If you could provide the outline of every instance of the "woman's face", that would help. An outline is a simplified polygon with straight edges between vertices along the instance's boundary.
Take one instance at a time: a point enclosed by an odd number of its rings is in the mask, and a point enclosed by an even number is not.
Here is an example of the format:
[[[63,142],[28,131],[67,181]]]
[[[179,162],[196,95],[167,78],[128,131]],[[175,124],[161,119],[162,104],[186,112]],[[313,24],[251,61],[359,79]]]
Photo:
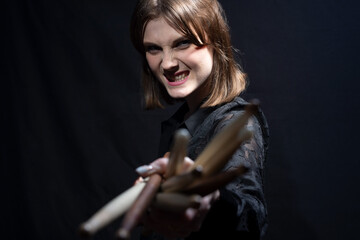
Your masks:
[[[189,104],[198,104],[207,94],[205,88],[201,86],[208,78],[212,70],[213,64],[213,51],[210,47],[206,46],[199,47],[193,44],[183,35],[169,25],[163,17],[149,21],[145,29],[143,41],[146,53],[146,58],[149,66],[153,73],[157,78],[165,87],[169,95],[173,98],[185,98]]]

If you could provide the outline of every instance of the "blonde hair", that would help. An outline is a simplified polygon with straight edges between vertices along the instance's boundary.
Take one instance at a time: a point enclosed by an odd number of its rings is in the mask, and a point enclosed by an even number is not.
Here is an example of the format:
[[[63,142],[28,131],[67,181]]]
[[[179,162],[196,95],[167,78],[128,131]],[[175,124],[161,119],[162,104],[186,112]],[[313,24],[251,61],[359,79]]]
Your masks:
[[[198,46],[210,45],[214,50],[213,61],[213,68],[208,80],[204,83],[210,92],[201,107],[206,107],[213,106],[231,101],[245,89],[246,85],[246,76],[241,70],[234,58],[229,29],[225,14],[220,4],[217,0],[139,0],[136,6],[131,20],[130,31],[131,40],[134,46],[142,56],[143,65],[142,78],[142,87],[144,92],[145,108],[149,109],[163,107],[162,99],[170,104],[175,101],[168,94],[164,86],[155,77],[147,64],[143,42],[144,32],[148,22],[159,17],[164,17],[171,27],[177,30],[185,36],[193,43]]]

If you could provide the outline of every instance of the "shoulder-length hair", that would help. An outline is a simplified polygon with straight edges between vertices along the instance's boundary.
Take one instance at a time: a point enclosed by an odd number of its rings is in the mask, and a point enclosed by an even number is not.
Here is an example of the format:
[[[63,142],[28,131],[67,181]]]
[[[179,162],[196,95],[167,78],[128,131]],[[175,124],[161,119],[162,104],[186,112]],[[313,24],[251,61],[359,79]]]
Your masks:
[[[144,92],[145,108],[149,109],[163,107],[162,99],[169,104],[175,102],[168,94],[165,88],[153,74],[147,63],[145,49],[143,44],[144,32],[148,22],[159,17],[164,17],[168,24],[181,33],[197,46],[202,46],[207,45],[212,47],[214,51],[213,56],[213,68],[205,87],[210,91],[207,97],[201,107],[208,107],[213,106],[231,101],[245,89],[246,83],[246,76],[234,59],[229,30],[225,14],[220,4],[217,0],[139,0],[132,15],[130,30],[131,41],[137,50],[142,56],[143,65],[142,76],[142,87]]]

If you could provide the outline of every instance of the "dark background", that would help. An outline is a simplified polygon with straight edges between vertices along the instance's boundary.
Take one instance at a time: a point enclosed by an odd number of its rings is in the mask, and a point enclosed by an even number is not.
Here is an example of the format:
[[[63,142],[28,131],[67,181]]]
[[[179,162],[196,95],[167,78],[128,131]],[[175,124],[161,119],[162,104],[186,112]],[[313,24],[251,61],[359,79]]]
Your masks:
[[[136,177],[134,168],[156,158],[160,121],[168,117],[175,107],[166,110],[143,111],[141,107],[140,76],[140,59],[129,41],[128,26],[135,1],[83,1],[61,0],[53,1],[7,0],[1,8],[2,23],[1,106],[1,155],[0,170],[1,208],[0,239],[57,239],[61,240],[78,239],[77,227],[108,201],[131,186]],[[312,0],[295,1],[245,1],[221,0],[230,24],[234,47],[238,48],[243,66],[249,76],[250,86],[244,95],[244,99],[259,98],[270,125],[271,141],[266,174],[266,191],[269,213],[268,240],[309,239],[353,239],[360,227],[359,149],[359,59],[360,25],[357,1]],[[97,234],[94,239],[112,239],[119,225],[117,221]]]

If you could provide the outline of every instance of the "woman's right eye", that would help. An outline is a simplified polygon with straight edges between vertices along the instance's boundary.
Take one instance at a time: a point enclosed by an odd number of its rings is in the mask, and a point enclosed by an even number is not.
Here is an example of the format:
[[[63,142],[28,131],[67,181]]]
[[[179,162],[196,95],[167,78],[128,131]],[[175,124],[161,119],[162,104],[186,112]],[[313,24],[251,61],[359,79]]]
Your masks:
[[[151,54],[155,54],[159,52],[161,49],[161,48],[155,45],[148,45],[150,46],[145,46],[145,51]]]
[[[176,48],[183,49],[185,49],[189,47],[191,43],[191,41],[187,39],[183,39],[185,40],[182,40],[176,43]]]

